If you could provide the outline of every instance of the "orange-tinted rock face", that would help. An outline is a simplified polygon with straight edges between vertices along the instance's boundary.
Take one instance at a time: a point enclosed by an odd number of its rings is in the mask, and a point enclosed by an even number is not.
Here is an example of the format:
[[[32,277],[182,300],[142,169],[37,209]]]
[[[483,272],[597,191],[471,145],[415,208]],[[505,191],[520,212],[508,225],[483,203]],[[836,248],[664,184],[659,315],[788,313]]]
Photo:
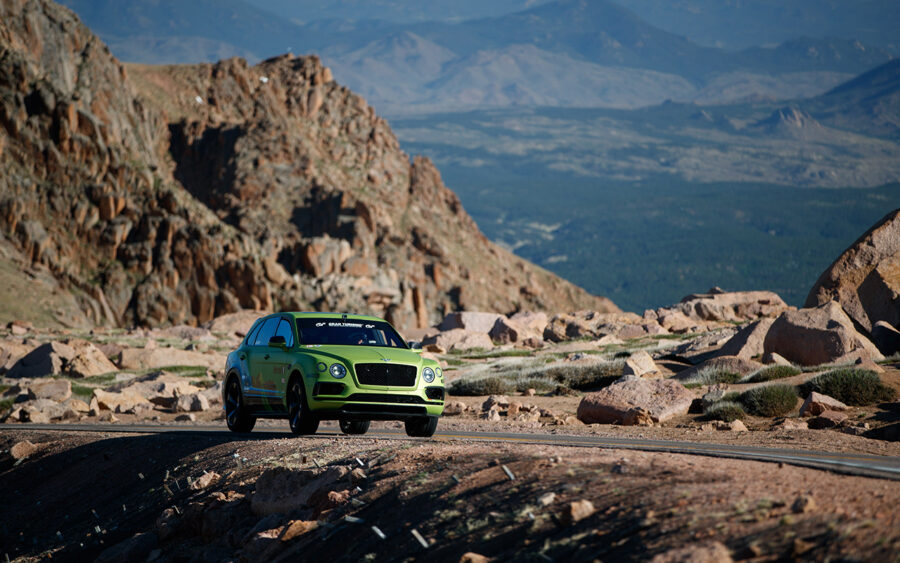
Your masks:
[[[805,307],[814,307],[833,300],[838,302],[857,325],[870,334],[877,322],[884,321],[895,327],[900,325],[900,210],[895,210],[886,216],[862,236],[849,248],[820,276],[807,298]]]
[[[460,308],[509,312],[521,309],[616,310],[611,302],[590,295],[495,246],[482,235],[430,161],[406,156],[386,123],[361,98],[335,82],[316,57],[281,56],[252,67],[239,58],[210,65],[123,68],[105,46],[67,10],[46,0],[6,0],[0,4],[0,47],[7,53],[0,63],[0,165],[0,225],[31,260],[44,264],[75,293],[94,322],[114,325],[196,323],[243,308],[352,310],[387,316],[407,327],[435,323],[448,311]]]

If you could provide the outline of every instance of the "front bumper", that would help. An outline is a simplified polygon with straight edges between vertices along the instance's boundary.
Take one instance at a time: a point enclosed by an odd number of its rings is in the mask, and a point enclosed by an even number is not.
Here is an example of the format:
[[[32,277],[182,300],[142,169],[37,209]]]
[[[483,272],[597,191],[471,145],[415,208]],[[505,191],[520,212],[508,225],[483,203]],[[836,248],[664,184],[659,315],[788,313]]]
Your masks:
[[[309,406],[319,419],[374,420],[397,420],[425,416],[439,416],[443,413],[445,395],[444,386],[434,385],[406,390],[365,388],[355,386],[353,382],[342,383],[324,381],[315,383],[312,390],[312,396],[309,401]]]

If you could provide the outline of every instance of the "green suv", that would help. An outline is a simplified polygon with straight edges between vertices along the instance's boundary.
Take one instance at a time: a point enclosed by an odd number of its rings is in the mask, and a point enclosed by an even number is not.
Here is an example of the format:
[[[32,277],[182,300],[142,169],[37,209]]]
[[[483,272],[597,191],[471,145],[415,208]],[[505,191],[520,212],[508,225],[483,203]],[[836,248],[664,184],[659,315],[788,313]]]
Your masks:
[[[253,325],[238,348],[228,355],[223,400],[228,428],[235,432],[250,432],[258,418],[287,418],[292,431],[297,434],[315,434],[320,420],[339,420],[341,430],[347,434],[365,434],[372,420],[404,420],[407,435],[425,437],[433,436],[444,406],[445,390],[442,370],[437,362],[421,357],[421,351],[412,349],[389,323],[377,317],[332,313],[277,313],[260,318]]]

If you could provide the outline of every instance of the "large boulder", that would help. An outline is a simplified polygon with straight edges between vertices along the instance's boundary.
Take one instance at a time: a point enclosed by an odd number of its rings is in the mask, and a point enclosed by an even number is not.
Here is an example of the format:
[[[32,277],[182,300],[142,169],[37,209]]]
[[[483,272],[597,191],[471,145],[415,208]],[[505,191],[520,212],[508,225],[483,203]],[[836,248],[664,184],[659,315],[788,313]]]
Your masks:
[[[885,356],[900,352],[900,332],[895,327],[884,321],[877,321],[873,326],[871,333],[872,341]]]
[[[836,260],[819,278],[808,295],[805,306],[809,308],[819,306],[830,301],[837,301],[855,323],[867,332],[871,332],[876,322],[884,321],[895,327],[900,325],[900,208],[890,213],[865,233],[845,251]]]
[[[189,379],[166,372],[155,372],[150,374],[121,383],[108,389],[107,391],[133,393],[141,396],[151,403],[167,408],[173,407],[179,396],[191,396],[203,390],[196,386]]]
[[[856,331],[852,321],[837,302],[829,301],[821,306],[785,312],[771,325],[764,342],[764,353],[779,354],[791,362],[808,366],[837,362],[859,350],[866,353],[873,360],[880,360],[884,357],[868,339]]]
[[[225,359],[223,355],[170,348],[141,349],[123,349],[119,364],[122,369],[140,370],[145,369],[156,369],[174,366],[201,366],[218,370],[225,368]]]
[[[768,318],[764,318],[751,323],[743,327],[730,339],[724,344],[717,354],[721,356],[732,356],[747,359],[755,357],[762,356],[764,352],[764,343],[765,337],[774,321],[774,319]]]
[[[19,341],[7,339],[0,342],[0,374],[8,373],[18,361],[33,350],[35,346],[26,344]]]
[[[586,394],[579,404],[577,411],[577,418],[584,423],[623,424],[635,419],[634,412],[637,408],[648,412],[654,422],[662,422],[674,416],[687,413],[694,399],[694,395],[678,382],[671,380],[660,380],[642,379],[626,376],[600,391]]]
[[[659,369],[648,352],[641,350],[630,355],[625,361],[623,369],[623,375],[633,375],[639,377],[658,373]]]
[[[257,319],[267,314],[265,311],[251,310],[242,310],[240,311],[220,316],[205,324],[204,328],[208,329],[211,333],[235,334],[243,338]]]
[[[450,351],[464,351],[477,348],[488,349],[493,349],[493,343],[489,335],[485,332],[474,332],[459,328],[449,330],[423,340],[422,344],[424,349],[430,352],[440,353],[446,353]]]
[[[630,325],[641,325],[645,322],[643,318],[633,313],[627,312],[611,312],[607,313],[589,310],[560,314],[551,318],[543,332],[543,339],[555,342],[587,337],[598,338],[607,335],[617,335]],[[633,336],[646,334],[648,330],[638,327],[638,334]]]
[[[75,354],[65,365],[65,373],[69,376],[79,378],[89,377],[106,374],[111,372],[116,371],[116,367],[101,350],[91,343],[84,340],[73,340],[68,342],[75,352]]]
[[[75,356],[76,352],[72,347],[60,342],[53,341],[41,345],[20,359],[9,372],[9,376],[15,378],[34,378],[63,373],[63,367]]]
[[[438,327],[442,331],[448,331],[454,329],[463,329],[472,332],[489,333],[500,318],[505,318],[504,316],[496,313],[478,312],[463,311],[447,314]]]
[[[92,402],[95,398],[100,409],[116,412],[124,412],[135,408],[140,405],[152,407],[147,399],[134,389],[129,389],[118,392],[112,392],[94,388]]]
[[[63,379],[50,379],[50,380],[35,382],[28,386],[26,392],[29,399],[47,399],[58,402],[62,402],[68,400],[72,394],[71,382]]]
[[[774,317],[790,307],[774,292],[762,291],[726,292],[718,288],[713,288],[706,293],[702,294],[694,294],[684,297],[680,303],[668,308],[657,310],[658,316],[662,319],[673,311],[681,312],[685,317],[692,320],[722,322],[739,322],[768,317]],[[670,328],[660,319],[660,324],[670,330],[677,331]]]
[[[509,317],[511,320],[527,327],[541,336],[549,321],[547,314],[542,312],[521,311]]]
[[[540,332],[523,322],[504,317],[500,317],[496,321],[489,334],[491,339],[501,344],[521,344],[529,339],[542,340],[543,327]]]

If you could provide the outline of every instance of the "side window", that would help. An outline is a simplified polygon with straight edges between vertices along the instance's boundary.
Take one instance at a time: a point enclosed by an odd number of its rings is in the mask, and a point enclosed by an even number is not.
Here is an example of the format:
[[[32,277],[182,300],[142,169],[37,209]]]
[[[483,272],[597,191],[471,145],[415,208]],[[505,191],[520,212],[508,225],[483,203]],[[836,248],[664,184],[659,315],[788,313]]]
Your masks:
[[[274,317],[265,321],[265,323],[258,332],[254,344],[256,346],[266,346],[271,337],[274,335],[278,323],[281,319],[278,317]]]
[[[284,337],[287,347],[289,348],[293,346],[293,334],[291,329],[290,324],[286,319],[282,319],[277,328],[275,335],[282,336]]]
[[[245,342],[245,346],[253,346],[255,341],[256,336],[260,328],[264,323],[258,319],[251,328],[246,337]]]

